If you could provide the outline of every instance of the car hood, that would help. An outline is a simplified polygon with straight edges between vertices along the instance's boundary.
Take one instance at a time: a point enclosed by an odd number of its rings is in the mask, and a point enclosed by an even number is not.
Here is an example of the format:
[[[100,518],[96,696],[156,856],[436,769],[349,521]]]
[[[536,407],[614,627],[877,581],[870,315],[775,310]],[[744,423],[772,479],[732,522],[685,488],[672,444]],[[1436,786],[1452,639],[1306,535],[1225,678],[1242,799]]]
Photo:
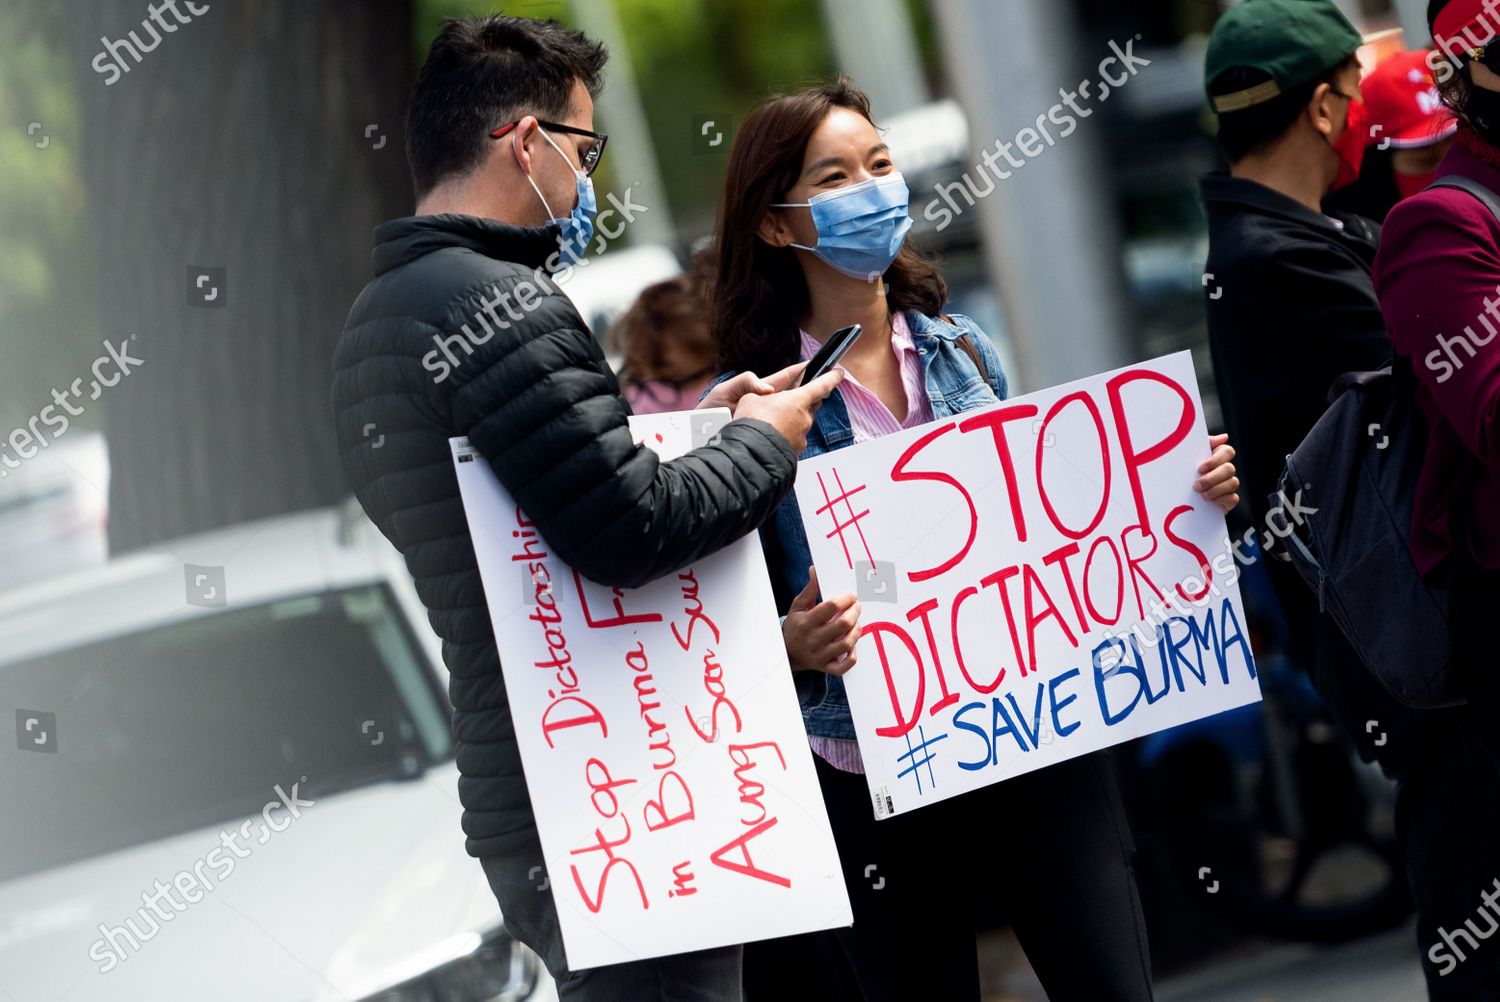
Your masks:
[[[0,972],[9,999],[66,999],[70,1002],[127,1002],[131,1000],[212,999],[218,1002],[280,1002],[284,1000],[355,1000],[467,953],[477,945],[479,934],[498,925],[500,914],[478,862],[465,854],[455,771],[450,762],[409,781],[385,783],[319,799],[296,819],[258,845],[261,817],[257,814],[232,871],[206,869],[214,888],[183,909],[154,926],[142,898],[221,847],[220,832],[236,829],[241,819],[0,884]],[[123,937],[115,940],[125,959],[110,963],[99,926],[123,927],[128,917],[147,938],[136,950]]]

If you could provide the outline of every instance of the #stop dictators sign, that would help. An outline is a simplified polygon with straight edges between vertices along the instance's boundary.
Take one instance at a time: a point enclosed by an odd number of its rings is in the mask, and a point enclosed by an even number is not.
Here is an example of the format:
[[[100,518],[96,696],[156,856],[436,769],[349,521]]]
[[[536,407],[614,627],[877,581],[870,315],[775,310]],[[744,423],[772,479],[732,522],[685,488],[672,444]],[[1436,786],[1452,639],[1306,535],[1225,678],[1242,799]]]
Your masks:
[[[843,676],[877,817],[884,818],[1136,737],[1256,701],[1260,694],[1223,515],[1192,489],[1209,448],[1190,354],[1183,352],[1010,400],[806,460],[799,469],[796,493],[824,596],[856,591],[863,604],[857,666]]]
[[[455,466],[498,646],[504,681],[570,969],[581,969],[847,925],[853,919],[794,690],[762,550],[754,534],[646,587],[626,591],[589,582],[560,561],[465,438],[451,439]],[[730,419],[727,410],[633,416],[631,433],[666,459],[685,453]]]

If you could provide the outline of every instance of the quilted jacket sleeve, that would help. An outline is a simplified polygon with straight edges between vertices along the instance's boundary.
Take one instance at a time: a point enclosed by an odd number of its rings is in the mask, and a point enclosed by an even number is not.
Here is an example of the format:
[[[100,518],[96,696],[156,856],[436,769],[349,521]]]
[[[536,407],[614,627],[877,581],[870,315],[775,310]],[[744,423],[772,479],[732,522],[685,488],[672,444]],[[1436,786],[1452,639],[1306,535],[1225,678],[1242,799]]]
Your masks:
[[[468,436],[556,554],[589,579],[614,587],[636,587],[683,567],[759,527],[793,485],[796,457],[786,439],[767,423],[753,420],[730,421],[715,443],[663,464],[649,448],[634,444],[627,425],[629,409],[598,344],[566,296],[527,278],[506,280],[473,293],[449,314],[475,326],[488,296],[503,296],[523,309],[508,314],[519,319],[497,328],[454,372],[448,403],[455,432]],[[489,315],[505,320],[508,313],[494,310]]]

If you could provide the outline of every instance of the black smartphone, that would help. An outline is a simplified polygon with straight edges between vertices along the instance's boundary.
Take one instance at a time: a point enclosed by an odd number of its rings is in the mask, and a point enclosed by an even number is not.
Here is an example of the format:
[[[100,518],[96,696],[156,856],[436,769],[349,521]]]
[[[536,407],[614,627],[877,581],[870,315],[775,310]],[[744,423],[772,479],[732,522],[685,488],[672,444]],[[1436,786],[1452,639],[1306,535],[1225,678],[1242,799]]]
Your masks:
[[[863,330],[862,325],[856,323],[837,330],[831,334],[807,364],[799,385],[805,385],[832,369],[860,336]]]

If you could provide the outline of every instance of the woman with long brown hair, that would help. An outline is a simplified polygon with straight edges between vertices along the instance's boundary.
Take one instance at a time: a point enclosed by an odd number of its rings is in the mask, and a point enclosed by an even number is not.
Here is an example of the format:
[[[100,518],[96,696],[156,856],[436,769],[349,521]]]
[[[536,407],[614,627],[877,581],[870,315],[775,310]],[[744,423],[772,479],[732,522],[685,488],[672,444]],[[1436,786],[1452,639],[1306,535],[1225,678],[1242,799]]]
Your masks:
[[[1131,865],[1132,844],[1106,755],[1087,755],[879,823],[874,821],[841,675],[854,667],[860,608],[853,594],[821,599],[797,503],[790,495],[762,531],[783,620],[784,638],[853,905],[854,923],[849,929],[746,946],[746,985],[749,998],[978,999],[974,890],[995,883],[974,876],[997,871],[1015,932],[1052,999],[1144,999],[1152,997],[1146,936]],[[909,195],[860,91],[844,79],[767,101],[745,119],[731,153],[719,219],[712,323],[726,369],[770,372],[809,357],[833,331],[855,322],[866,332],[843,359],[844,382],[822,405],[808,437],[804,458],[999,401],[1008,391],[999,356],[989,338],[968,317],[944,314],[947,287],[935,267],[906,243]],[[1218,438],[1214,455],[1195,472],[1199,491],[1228,511],[1237,501],[1231,449]]]

